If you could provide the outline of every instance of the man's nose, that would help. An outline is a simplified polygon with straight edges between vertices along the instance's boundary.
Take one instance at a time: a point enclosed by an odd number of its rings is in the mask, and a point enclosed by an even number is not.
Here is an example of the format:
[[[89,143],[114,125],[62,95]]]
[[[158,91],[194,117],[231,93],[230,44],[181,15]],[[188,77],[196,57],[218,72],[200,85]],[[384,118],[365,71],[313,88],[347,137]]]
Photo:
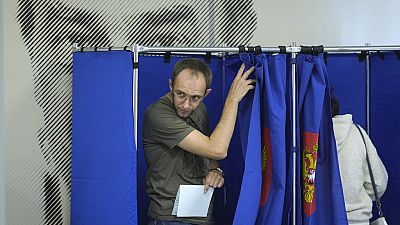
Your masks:
[[[184,103],[183,101],[183,105],[184,109],[188,109],[190,106],[190,102],[189,98],[185,98]]]

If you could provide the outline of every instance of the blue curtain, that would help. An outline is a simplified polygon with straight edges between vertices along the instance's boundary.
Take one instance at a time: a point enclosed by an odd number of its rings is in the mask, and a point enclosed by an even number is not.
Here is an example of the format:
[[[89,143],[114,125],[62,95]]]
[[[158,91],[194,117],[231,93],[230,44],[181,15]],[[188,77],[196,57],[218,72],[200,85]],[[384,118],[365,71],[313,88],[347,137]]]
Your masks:
[[[111,51],[107,52],[78,52],[73,54],[72,138],[72,176],[71,199],[71,224],[76,225],[98,224],[111,225],[132,225],[137,224],[136,179],[136,153],[134,141],[133,123],[132,88],[133,69],[131,52],[121,51]]]
[[[240,103],[239,105],[237,121],[237,133],[240,137],[240,145],[231,147],[239,147],[241,151],[229,150],[228,154],[242,154],[244,161],[244,169],[240,192],[237,203],[236,210],[233,220],[233,224],[255,224],[257,216],[260,199],[261,189],[261,133],[260,84],[262,84],[263,74],[259,72],[256,72],[251,74],[249,78],[257,80],[255,89],[247,94]],[[226,76],[233,80],[236,76],[238,70],[243,62],[246,66],[245,71],[252,66],[256,66],[256,70],[260,70],[260,66],[253,54],[243,53],[242,54],[229,57],[225,62],[226,70]],[[231,85],[227,85],[228,91]]]
[[[230,85],[242,63],[246,64],[246,69],[255,66],[255,72],[249,77],[257,80],[255,89],[249,92],[239,104],[237,123],[225,164],[228,169],[227,173],[226,186],[228,194],[226,207],[227,213],[226,224],[281,224],[283,213],[285,193],[287,151],[286,138],[286,119],[287,115],[286,106],[286,55],[274,55],[242,53],[241,54],[228,57],[225,62],[225,93],[229,91]]]
[[[370,56],[371,68],[371,104],[370,109],[371,111],[370,136],[387,170],[389,178],[387,189],[381,200],[383,208],[388,224],[400,224],[400,215],[398,209],[397,202],[400,198],[400,166],[397,165],[400,160],[400,134],[399,130],[400,126],[400,122],[399,118],[400,112],[400,107],[399,103],[400,95],[400,61],[395,53],[392,52],[383,54],[384,59],[377,55]],[[374,174],[374,176],[379,176],[379,174]]]
[[[310,55],[298,54],[296,64],[296,71],[299,79],[298,86],[299,90],[298,95],[298,116],[297,120],[299,125],[297,134],[298,136],[298,157],[301,161],[298,168],[300,173],[296,174],[300,185],[297,202],[298,215],[297,224],[312,225],[322,224],[327,225],[347,224],[347,220],[338,164],[336,145],[334,138],[330,106],[329,85],[327,77],[327,72],[322,55],[314,56]]]
[[[239,127],[238,122],[236,122],[234,131],[229,148],[228,154],[226,158],[220,162],[220,163],[224,170],[225,176],[225,182],[226,198],[224,214],[224,225],[232,225],[241,188],[244,169],[244,157],[242,151],[241,142],[241,136],[239,132]],[[242,61],[238,55],[233,55],[226,58],[224,62],[224,98],[226,97],[230,88],[232,82],[242,62]],[[247,65],[247,69],[250,67]],[[248,113],[251,111],[247,111]]]
[[[290,137],[290,133],[287,133],[287,125],[286,120],[288,113],[286,105],[287,95],[291,93],[286,92],[286,55],[282,54],[274,55],[269,55],[261,54],[257,56],[258,65],[256,73],[262,74],[263,78],[261,93],[261,106],[262,142],[262,149],[261,153],[262,159],[262,185],[260,202],[258,216],[256,224],[262,225],[267,224],[282,224],[282,219],[286,217],[288,210],[284,210],[284,203],[286,187],[287,167],[287,163],[288,150],[287,137]]]

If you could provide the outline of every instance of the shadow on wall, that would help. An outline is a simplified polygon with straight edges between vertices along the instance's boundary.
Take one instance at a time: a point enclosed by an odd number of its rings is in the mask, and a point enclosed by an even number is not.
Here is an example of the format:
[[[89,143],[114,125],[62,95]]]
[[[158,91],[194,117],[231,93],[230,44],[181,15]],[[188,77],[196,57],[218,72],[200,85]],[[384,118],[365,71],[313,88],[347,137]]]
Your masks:
[[[131,46],[136,43],[149,46],[221,46],[225,44],[229,46],[249,45],[257,25],[257,19],[252,0],[197,1],[193,0],[166,3],[141,0],[137,1],[120,1],[115,5],[106,0],[91,2],[81,0],[70,2],[62,1],[19,0],[16,18],[20,25],[20,31],[31,61],[30,65],[25,66],[33,68],[34,96],[37,105],[43,110],[44,118],[44,123],[37,132],[37,140],[46,163],[45,169],[37,171],[43,179],[43,208],[46,224],[60,223],[60,221],[69,221],[69,214],[64,213],[70,209],[70,202],[65,200],[70,197],[71,151],[71,118],[72,62],[71,49],[72,43],[77,42],[84,46]],[[138,165],[139,177],[144,172],[146,167]]]

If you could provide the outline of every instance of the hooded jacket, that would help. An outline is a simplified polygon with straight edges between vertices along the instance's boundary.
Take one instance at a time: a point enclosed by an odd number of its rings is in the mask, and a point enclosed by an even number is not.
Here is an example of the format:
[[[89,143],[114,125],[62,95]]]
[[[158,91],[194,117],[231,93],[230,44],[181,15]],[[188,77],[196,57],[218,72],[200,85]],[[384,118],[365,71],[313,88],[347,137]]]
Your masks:
[[[377,189],[378,195],[382,196],[386,189],[388,180],[388,174],[372,142],[364,130],[360,127],[364,136],[367,148],[365,146],[360,133],[353,123],[351,114],[333,116],[333,125],[338,154],[339,166],[340,170],[347,215],[349,224],[369,224],[369,220],[372,216],[372,201],[375,200],[373,189],[369,173],[366,157],[366,151],[367,149]]]

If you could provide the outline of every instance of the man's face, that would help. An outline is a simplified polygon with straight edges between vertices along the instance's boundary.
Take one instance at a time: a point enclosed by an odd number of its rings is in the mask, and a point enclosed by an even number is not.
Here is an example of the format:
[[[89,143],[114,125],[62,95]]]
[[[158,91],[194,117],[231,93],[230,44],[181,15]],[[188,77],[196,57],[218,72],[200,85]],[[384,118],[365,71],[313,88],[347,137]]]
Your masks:
[[[179,73],[175,79],[175,83],[170,82],[170,88],[172,93],[173,103],[176,111],[179,117],[184,118],[189,117],[192,112],[198,107],[206,95],[209,93],[210,89],[206,91],[206,83],[204,75],[201,73],[194,74],[193,70],[185,69]]]

